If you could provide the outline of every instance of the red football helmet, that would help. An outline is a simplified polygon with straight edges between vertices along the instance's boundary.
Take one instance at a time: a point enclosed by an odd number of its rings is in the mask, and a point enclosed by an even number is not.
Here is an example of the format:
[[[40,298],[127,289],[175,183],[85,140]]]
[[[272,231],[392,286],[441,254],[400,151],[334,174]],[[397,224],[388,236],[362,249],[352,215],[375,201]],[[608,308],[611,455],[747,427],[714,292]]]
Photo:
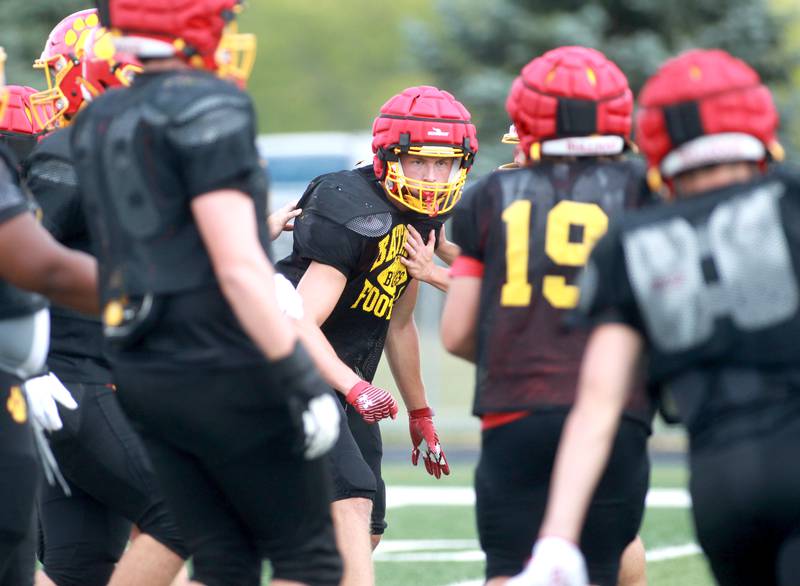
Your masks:
[[[142,72],[142,67],[139,61],[133,56],[116,51],[112,35],[106,28],[98,27],[93,30],[87,38],[84,47],[84,52],[81,59],[81,77],[79,81],[81,86],[83,98],[88,101],[112,87],[129,86],[136,74]]]
[[[764,161],[769,154],[781,159],[782,149],[775,138],[779,119],[770,91],[751,67],[722,50],[692,50],[668,61],[647,81],[640,94],[636,122],[637,142],[647,159],[651,170],[651,180],[659,175],[669,179],[682,172],[713,164],[737,161]]]
[[[38,124],[37,119],[45,119],[52,114],[52,110],[47,110],[48,105],[33,106],[29,98],[37,92],[34,88],[24,86],[12,85],[6,87],[6,106],[0,121],[0,137],[15,153],[21,162],[33,148],[41,137],[45,134],[46,130]],[[38,115],[34,115],[34,109],[41,109]]]
[[[630,136],[633,98],[627,79],[617,66],[597,50],[578,46],[567,46],[552,50],[528,63],[513,83],[506,102],[506,107],[518,134],[521,149],[529,159],[538,160],[543,155],[593,156],[619,154],[623,151]]]
[[[433,216],[450,211],[460,198],[466,176],[479,149],[475,126],[471,123],[469,111],[449,93],[430,86],[408,88],[385,103],[373,125],[374,173],[383,184],[389,196],[416,212]],[[448,182],[435,182],[412,179],[404,173],[398,157],[403,154],[455,159]]]
[[[63,19],[50,33],[40,58],[34,62],[34,68],[43,70],[48,89],[32,94],[30,99],[32,104],[37,107],[34,111],[35,116],[45,110],[52,112],[47,119],[37,119],[37,123],[44,128],[51,129],[61,126],[78,112],[84,101],[80,83],[81,70],[80,66],[86,39],[99,24],[97,10],[91,9],[75,13]]]
[[[166,58],[176,56],[184,60],[194,67],[216,70],[218,66],[215,57],[226,24],[234,19],[240,0],[96,0],[103,24],[120,37],[114,40],[119,49],[142,58]]]

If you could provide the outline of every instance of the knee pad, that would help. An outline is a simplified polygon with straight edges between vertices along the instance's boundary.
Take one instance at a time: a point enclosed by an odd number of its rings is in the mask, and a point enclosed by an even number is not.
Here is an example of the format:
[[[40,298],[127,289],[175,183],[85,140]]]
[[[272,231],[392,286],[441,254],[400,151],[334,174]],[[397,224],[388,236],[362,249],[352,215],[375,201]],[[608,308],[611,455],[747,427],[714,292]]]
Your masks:
[[[310,539],[305,540],[298,547],[287,547],[279,551],[274,551],[270,554],[274,578],[303,583],[312,586],[338,586],[341,580],[343,570],[341,558],[336,547],[332,526],[329,525]]]

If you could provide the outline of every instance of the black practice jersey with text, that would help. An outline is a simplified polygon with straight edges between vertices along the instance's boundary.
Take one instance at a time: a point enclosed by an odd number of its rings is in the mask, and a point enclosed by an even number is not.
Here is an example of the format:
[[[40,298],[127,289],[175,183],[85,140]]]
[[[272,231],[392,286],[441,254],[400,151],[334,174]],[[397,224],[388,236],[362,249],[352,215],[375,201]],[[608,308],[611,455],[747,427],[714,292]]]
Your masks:
[[[298,204],[304,212],[295,220],[293,254],[278,263],[278,269],[296,285],[312,261],[331,266],[347,277],[347,284],[335,308],[322,326],[322,330],[342,361],[367,381],[372,380],[380,359],[394,306],[408,287],[411,278],[399,258],[407,255],[404,247],[407,223],[413,225],[426,241],[432,228],[437,234],[446,217],[431,218],[410,212],[402,212],[390,203],[380,183],[376,180],[371,165],[354,170],[328,174],[314,180]]]
[[[587,335],[585,331],[565,328],[564,313],[577,305],[580,292],[574,280],[588,258],[593,245],[624,210],[644,205],[649,196],[640,162],[587,159],[569,162],[545,161],[534,166],[496,171],[468,190],[454,217],[453,237],[464,255],[483,263],[477,338],[477,375],[474,411],[475,415],[538,408],[567,408],[574,400],[578,374]],[[650,421],[650,405],[644,393],[639,392],[628,406],[628,412],[646,423]]]

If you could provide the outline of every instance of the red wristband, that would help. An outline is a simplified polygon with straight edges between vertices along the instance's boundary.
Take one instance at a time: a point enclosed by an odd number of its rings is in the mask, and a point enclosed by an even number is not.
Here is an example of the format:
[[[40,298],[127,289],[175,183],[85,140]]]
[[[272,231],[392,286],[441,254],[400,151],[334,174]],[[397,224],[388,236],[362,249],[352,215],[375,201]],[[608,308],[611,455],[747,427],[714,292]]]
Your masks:
[[[407,412],[410,418],[425,417],[430,417],[434,416],[434,411],[428,406]]]

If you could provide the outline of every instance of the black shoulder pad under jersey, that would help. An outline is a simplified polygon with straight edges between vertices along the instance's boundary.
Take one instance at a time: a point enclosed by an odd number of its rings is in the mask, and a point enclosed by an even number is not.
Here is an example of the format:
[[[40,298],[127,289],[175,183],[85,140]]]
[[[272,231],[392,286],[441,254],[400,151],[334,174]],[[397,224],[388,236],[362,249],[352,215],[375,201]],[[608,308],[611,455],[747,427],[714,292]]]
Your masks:
[[[378,237],[387,233],[392,224],[391,215],[396,211],[388,201],[377,192],[368,176],[360,169],[330,173],[317,178],[310,184],[297,206],[305,211],[317,214],[337,224],[346,226],[352,230],[365,236]]]
[[[41,180],[60,185],[66,188],[76,189],[78,182],[71,155],[70,138],[70,127],[53,132],[39,142],[22,165],[22,178],[28,182]]]

